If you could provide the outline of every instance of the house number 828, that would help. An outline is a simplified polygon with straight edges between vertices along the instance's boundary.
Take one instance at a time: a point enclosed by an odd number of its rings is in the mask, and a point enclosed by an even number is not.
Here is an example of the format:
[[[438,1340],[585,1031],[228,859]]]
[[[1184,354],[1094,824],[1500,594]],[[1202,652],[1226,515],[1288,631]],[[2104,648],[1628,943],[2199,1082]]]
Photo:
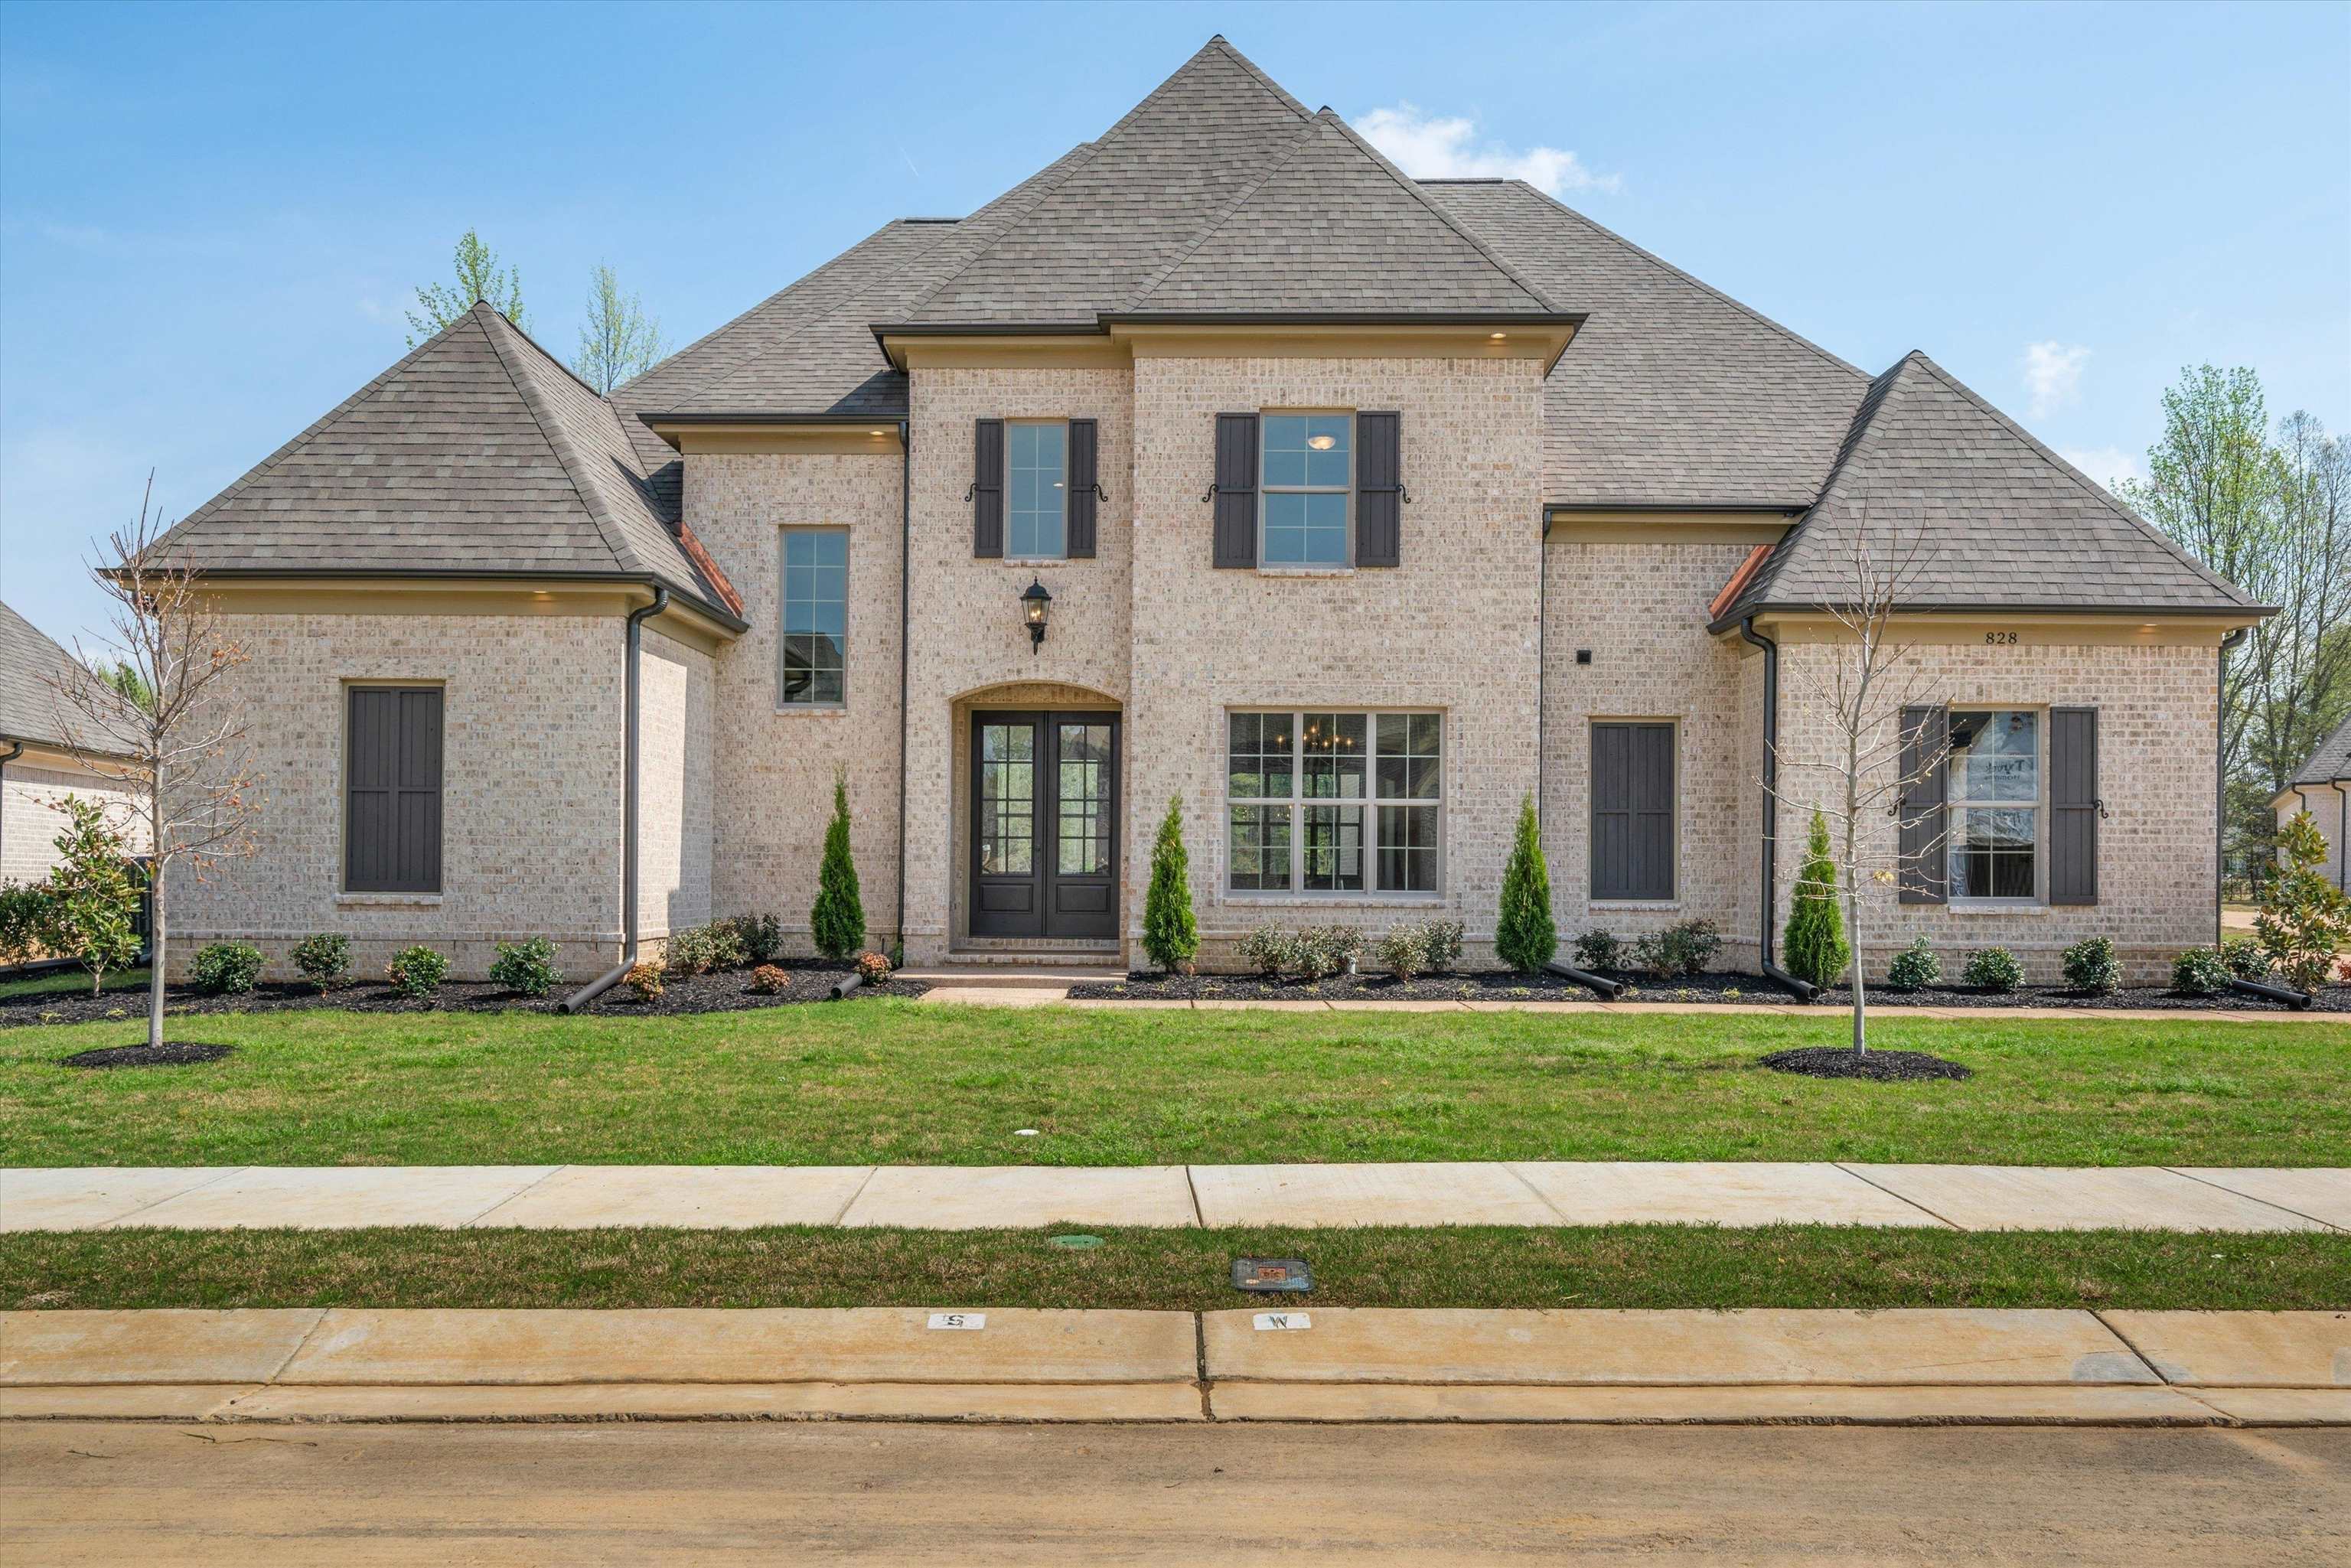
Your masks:
[[[2018,643],[2020,634],[2013,631],[1991,631],[1984,632],[1984,640],[1987,644],[1997,645],[2014,645]]]

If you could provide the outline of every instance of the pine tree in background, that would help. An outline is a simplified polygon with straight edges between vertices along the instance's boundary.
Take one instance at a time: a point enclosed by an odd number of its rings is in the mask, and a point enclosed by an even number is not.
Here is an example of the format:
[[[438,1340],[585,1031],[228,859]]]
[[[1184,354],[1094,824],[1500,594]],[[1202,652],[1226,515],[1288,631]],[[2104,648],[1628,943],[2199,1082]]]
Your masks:
[[[1497,953],[1501,961],[1515,972],[1540,972],[1556,954],[1557,936],[1551,910],[1548,873],[1541,845],[1538,820],[1531,798],[1523,800],[1514,847],[1503,881],[1496,936]]]
[[[818,952],[827,958],[838,962],[862,948],[866,928],[857,873],[852,856],[844,770],[836,770],[834,810],[827,831],[820,875],[820,890],[811,910],[811,936]]]
[[[1785,957],[1788,970],[1796,977],[1823,989],[1832,986],[1845,969],[1852,956],[1838,904],[1837,878],[1828,824],[1823,812],[1816,809],[1812,817],[1805,861],[1793,891],[1792,909],[1785,935]]]
[[[1171,795],[1168,810],[1159,828],[1154,850],[1144,919],[1143,946],[1152,962],[1168,973],[1187,973],[1198,948],[1198,936],[1188,877],[1188,856],[1183,841],[1180,798]]]

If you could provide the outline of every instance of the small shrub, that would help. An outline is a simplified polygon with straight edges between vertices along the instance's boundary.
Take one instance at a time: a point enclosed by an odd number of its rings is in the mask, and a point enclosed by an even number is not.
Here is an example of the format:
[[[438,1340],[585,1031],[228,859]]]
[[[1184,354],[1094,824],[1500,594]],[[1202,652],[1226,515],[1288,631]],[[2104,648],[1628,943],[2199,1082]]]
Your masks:
[[[1962,982],[1970,987],[1995,992],[2012,992],[2022,985],[2023,978],[2022,967],[2014,955],[2003,947],[1993,946],[1970,954],[1962,972]]]
[[[1910,945],[1894,957],[1889,966],[1886,983],[1895,989],[1914,990],[1939,985],[1943,977],[1942,965],[1927,938],[1921,936],[1913,939]]]
[[[2187,995],[2206,996],[2217,995],[2228,990],[2232,977],[2231,970],[2222,953],[2214,947],[2200,946],[2183,951],[2177,957],[2172,968],[2172,987],[2175,991]]]
[[[123,833],[110,822],[105,809],[76,796],[67,796],[57,807],[70,818],[70,825],[53,841],[61,856],[51,871],[46,889],[41,946],[77,961],[92,976],[92,996],[101,993],[105,973],[130,967],[138,958],[141,946],[132,925],[139,904],[139,889]]]
[[[820,890],[811,910],[811,937],[818,953],[836,962],[849,957],[864,943],[865,921],[852,847],[851,821],[845,789],[845,768],[835,768],[834,811],[827,829],[820,870]]]
[[[529,997],[543,996],[563,981],[563,974],[556,963],[556,947],[551,940],[544,936],[531,938],[517,944],[496,944],[496,956],[489,971],[491,980],[515,994]]]
[[[1622,970],[1627,955],[1627,944],[1606,929],[1595,928],[1579,935],[1573,945],[1578,966],[1589,971]]]
[[[292,949],[292,959],[298,972],[319,991],[323,992],[343,985],[350,976],[351,966],[350,938],[340,933],[319,933],[306,937]]]
[[[1428,967],[1433,972],[1445,973],[1454,971],[1460,962],[1465,927],[1461,922],[1438,919],[1431,919],[1421,923],[1421,928],[1426,936]]]
[[[42,883],[0,883],[0,964],[12,965],[26,963],[42,946],[41,936],[47,919],[48,892]]]
[[[1825,814],[1816,809],[1812,815],[1806,855],[1793,891],[1792,907],[1784,936],[1784,957],[1790,973],[1823,990],[1832,987],[1844,971],[1853,956],[1844,932],[1836,885],[1837,871]]]
[[[743,967],[748,956],[734,920],[722,920],[700,926],[690,927],[672,933],[665,945],[664,962],[672,977],[684,977]]]
[[[386,981],[399,994],[413,999],[428,999],[434,997],[446,979],[450,966],[447,958],[431,947],[419,945],[400,952],[387,964]]]
[[[1151,861],[1151,876],[1146,894],[1142,944],[1147,958],[1163,970],[1175,975],[1191,972],[1199,944],[1188,872],[1188,854],[1183,841],[1180,796],[1171,795],[1167,810],[1158,829]]]
[[[1426,928],[1416,925],[1396,926],[1384,933],[1373,944],[1372,952],[1377,964],[1402,983],[1409,983],[1429,967],[1429,953]]]
[[[789,989],[791,977],[787,970],[771,964],[761,964],[752,971],[750,989],[758,994],[767,995],[781,994]]]
[[[1295,967],[1295,940],[1274,924],[1268,923],[1254,929],[1236,945],[1237,956],[1256,973],[1266,979],[1279,979],[1282,974]]]
[[[872,985],[886,981],[892,971],[892,963],[883,953],[870,951],[859,954],[854,962],[854,969],[866,984]]]
[[[664,971],[660,966],[650,962],[641,962],[631,967],[623,976],[621,983],[628,988],[641,1003],[657,1000],[664,992]]]
[[[1631,962],[1633,967],[1659,978],[1672,978],[1700,974],[1721,949],[1722,942],[1718,926],[1709,919],[1694,919],[1675,924],[1661,931],[1643,936],[1633,944]]]
[[[1305,928],[1296,937],[1297,966],[1307,979],[1317,979],[1343,972],[1350,962],[1360,959],[1366,948],[1365,934],[1358,927],[1347,924]]]
[[[2121,983],[2121,966],[2112,939],[2103,936],[2085,939],[2066,948],[2062,956],[2062,969],[2068,985],[2076,990],[2108,995],[2118,989]]]
[[[781,949],[782,935],[779,918],[774,914],[737,915],[730,923],[746,962],[759,965],[768,965]]]
[[[1556,955],[1557,936],[1550,902],[1550,885],[1535,810],[1531,796],[1523,798],[1511,855],[1507,864],[1500,894],[1496,936],[1496,952],[1500,962],[1513,972],[1539,973]],[[1431,950],[1430,967],[1441,969],[1450,967]]]
[[[246,944],[219,941],[201,948],[190,961],[190,982],[200,994],[210,996],[243,994],[252,990],[263,968],[264,959],[260,949]]]
[[[2232,977],[2256,981],[2267,979],[2272,971],[2271,958],[2257,937],[2246,936],[2226,938],[2220,946],[2219,953]]]

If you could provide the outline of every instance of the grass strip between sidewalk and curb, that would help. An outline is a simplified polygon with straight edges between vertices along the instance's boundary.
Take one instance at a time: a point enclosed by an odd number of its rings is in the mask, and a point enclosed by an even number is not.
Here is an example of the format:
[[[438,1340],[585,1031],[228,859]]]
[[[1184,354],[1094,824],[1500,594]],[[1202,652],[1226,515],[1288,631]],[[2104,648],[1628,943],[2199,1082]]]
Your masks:
[[[1582,1228],[1425,1228],[1169,1229],[1087,1228],[1103,1245],[1080,1251],[1050,1245],[1055,1230],[601,1229],[127,1230],[0,1235],[0,1309],[137,1309],[171,1307],[591,1308],[933,1305],[1207,1311],[1248,1304],[1406,1307],[1758,1308],[2011,1307],[2230,1310],[2339,1310],[2351,1305],[2351,1235],[2105,1232],[1975,1233],[1861,1228],[1620,1226]],[[1229,1260],[1238,1256],[1305,1257],[1315,1279],[1309,1297],[1251,1298],[1229,1288]]]
[[[1884,1019],[1872,1031],[1881,1047],[1931,1052],[1973,1070],[1966,1082],[1826,1082],[1763,1069],[1766,1053],[1843,1040],[1842,1017],[1219,1012],[951,1008],[884,999],[860,1006],[626,1019],[478,1014],[230,1013],[188,1019],[181,1038],[235,1046],[226,1059],[199,1065],[84,1072],[58,1065],[68,1054],[133,1041],[135,1023],[0,1028],[0,1147],[15,1166],[664,1164],[1103,1166],[1426,1160],[1807,1160],[2093,1166],[2306,1166],[2338,1164],[2351,1142],[2351,1022],[2279,1029],[2191,1020]]]

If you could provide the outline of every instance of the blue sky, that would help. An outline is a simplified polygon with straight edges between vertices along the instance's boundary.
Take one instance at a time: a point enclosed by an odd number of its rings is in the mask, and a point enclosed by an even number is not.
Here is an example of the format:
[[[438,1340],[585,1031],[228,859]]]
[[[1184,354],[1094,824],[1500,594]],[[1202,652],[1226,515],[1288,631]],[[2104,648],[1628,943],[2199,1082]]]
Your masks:
[[[401,354],[414,286],[445,277],[451,244],[469,225],[519,269],[535,336],[569,356],[592,264],[607,259],[680,344],[715,327],[895,215],[964,214],[1111,122],[1217,31],[1304,100],[1364,123],[1414,172],[1523,172],[1630,238],[1867,369],[1920,347],[2102,477],[2126,470],[2157,433],[2158,392],[2191,362],[2254,366],[2277,413],[2306,407],[2336,431],[2351,425],[2351,6],[1268,6],[44,5],[0,5],[0,595],[61,638],[98,617],[80,568],[90,537],[128,520],[149,467],[172,516],[196,506]]]

